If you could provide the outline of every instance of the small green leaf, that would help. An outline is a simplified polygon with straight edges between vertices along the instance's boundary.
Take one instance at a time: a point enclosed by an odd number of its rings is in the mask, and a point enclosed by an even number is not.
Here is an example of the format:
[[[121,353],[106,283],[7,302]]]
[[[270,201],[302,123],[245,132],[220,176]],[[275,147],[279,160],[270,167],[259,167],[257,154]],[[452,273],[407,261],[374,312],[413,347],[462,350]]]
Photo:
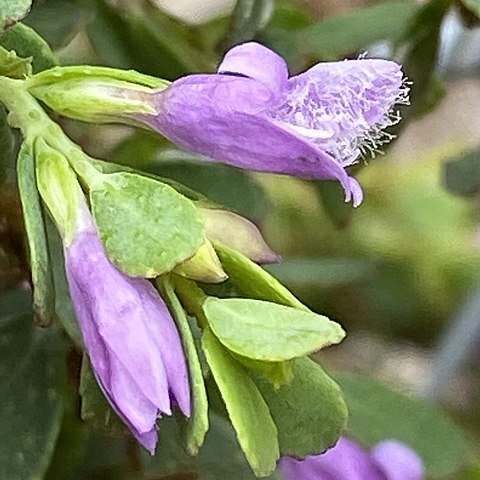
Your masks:
[[[308,311],[264,301],[238,298],[221,299],[210,297],[203,303],[203,310],[213,332],[223,345],[235,353],[251,359],[271,362],[284,361],[307,355],[327,346],[339,343],[344,337],[345,333],[339,324],[331,321],[326,317]]]
[[[102,176],[103,181],[91,186],[90,197],[93,212],[100,235],[110,258],[125,272],[131,275],[152,278],[172,270],[176,265],[193,256],[198,249],[205,241],[205,233],[202,221],[193,203],[169,186],[149,178],[134,174],[121,172]]]
[[[472,196],[478,194],[480,191],[480,151],[475,150],[461,157],[450,160],[444,165],[443,176],[443,182],[447,190],[458,195],[467,196]]]
[[[0,4],[0,33],[10,28],[17,22],[26,16],[31,8],[32,0],[3,0]]]
[[[208,409],[208,402],[202,370],[191,329],[184,311],[175,293],[170,281],[167,277],[163,277],[157,281],[162,291],[164,300],[166,301],[174,318],[182,339],[183,348],[187,359],[190,378],[190,385],[193,402],[191,416],[187,422],[186,433],[186,443],[187,449],[191,455],[196,455],[203,443],[205,435],[209,428]]]
[[[209,366],[223,398],[232,424],[236,431],[238,440],[244,452],[249,463],[257,476],[267,476],[275,470],[276,462],[279,457],[279,451],[276,426],[273,421],[268,407],[257,388],[242,366],[238,364],[216,339],[209,329],[205,329],[202,338],[202,344]]]
[[[6,49],[15,51],[19,57],[26,58],[32,57],[32,65],[34,73],[53,67],[58,63],[57,59],[47,43],[31,28],[23,24],[19,23],[0,36],[0,45]]]
[[[230,279],[241,292],[244,296],[273,302],[303,310],[309,311],[309,309],[305,306],[285,287],[261,267],[256,264],[240,253],[224,245],[214,243],[215,248],[223,266]]]
[[[84,354],[81,368],[79,392],[82,398],[81,403],[81,410],[80,414],[82,419],[94,427],[102,431],[107,435],[114,436],[120,436],[128,432],[124,424],[108,403],[98,384],[92,369],[88,356]]]
[[[408,445],[419,454],[423,461],[428,475],[442,477],[455,472],[468,461],[469,456],[473,454],[473,447],[462,430],[458,427],[442,412],[433,406],[395,391],[369,378],[351,374],[337,373],[335,377],[342,388],[350,413],[348,434],[366,446],[371,447],[378,442],[387,439],[395,439]]]
[[[270,410],[278,430],[281,454],[286,455],[301,457],[311,454],[319,454],[335,444],[346,426],[348,412],[340,388],[323,370],[320,365],[308,358],[303,358],[292,361],[293,373],[293,380],[288,384],[276,389],[268,382],[255,376],[255,382],[262,394]]]
[[[480,0],[461,0],[461,3],[469,10],[473,13],[479,18],[480,18]]]
[[[17,172],[18,186],[21,200],[24,220],[28,243],[32,276],[34,309],[37,323],[42,326],[47,326],[51,324],[55,316],[55,295],[51,261],[47,241],[44,220],[44,215],[37,187],[35,172],[35,161],[30,146],[23,142],[18,155]]]
[[[2,294],[0,301],[0,336],[2,343],[0,351],[0,426],[0,478],[7,479],[37,480],[43,478],[53,454],[63,417],[64,359],[61,339],[55,329],[43,330],[33,327],[33,316],[30,306],[33,299],[25,292],[16,291]]]
[[[24,78],[32,73],[31,58],[26,59],[17,56],[17,54],[13,51],[9,51],[0,46],[0,76],[7,76],[13,78],[23,79]]]

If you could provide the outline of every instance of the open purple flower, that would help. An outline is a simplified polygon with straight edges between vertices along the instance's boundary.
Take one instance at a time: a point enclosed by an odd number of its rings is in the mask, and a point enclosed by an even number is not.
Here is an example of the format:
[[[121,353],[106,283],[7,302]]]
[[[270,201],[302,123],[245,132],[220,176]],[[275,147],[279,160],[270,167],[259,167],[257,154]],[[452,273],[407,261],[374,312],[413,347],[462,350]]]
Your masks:
[[[396,441],[383,441],[374,446],[370,453],[361,448],[357,443],[346,438],[341,438],[335,447],[321,455],[310,456],[303,460],[299,460],[289,457],[283,457],[280,461],[280,469],[287,480],[422,480],[424,476],[424,469],[421,459],[415,452],[405,445]]]
[[[156,420],[162,414],[171,414],[171,396],[185,415],[190,415],[190,395],[187,369],[179,335],[167,308],[152,284],[145,279],[128,277],[117,269],[108,259],[98,235],[90,213],[85,205],[81,205],[81,212],[72,241],[65,248],[66,268],[69,287],[86,348],[98,381],[108,400],[136,437],[152,453],[157,443]]]
[[[347,175],[345,167],[357,162],[362,152],[368,150],[373,151],[393,137],[382,130],[400,120],[393,110],[394,104],[407,102],[407,92],[401,67],[392,61],[369,59],[350,60],[330,63],[319,63],[304,73],[289,78],[286,63],[279,55],[257,43],[251,42],[234,47],[227,53],[216,74],[199,74],[186,76],[154,94],[156,113],[132,115],[136,120],[144,122],[180,146],[219,161],[254,170],[293,175],[309,179],[335,179],[340,181],[345,191],[347,202],[353,197],[354,206],[361,204],[363,193],[357,181]]]

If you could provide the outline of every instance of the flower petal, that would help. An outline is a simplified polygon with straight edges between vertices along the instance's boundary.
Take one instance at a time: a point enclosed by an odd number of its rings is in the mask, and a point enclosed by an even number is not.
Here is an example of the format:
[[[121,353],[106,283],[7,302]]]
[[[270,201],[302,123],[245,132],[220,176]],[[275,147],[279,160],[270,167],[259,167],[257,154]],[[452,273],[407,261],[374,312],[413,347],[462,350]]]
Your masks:
[[[138,287],[146,313],[146,325],[149,335],[161,354],[168,382],[169,389],[172,393],[181,410],[186,416],[190,416],[190,393],[188,372],[184,353],[179,335],[174,322],[165,304],[153,286],[149,281],[142,279],[131,279]]]
[[[375,446],[371,451],[371,456],[373,460],[381,469],[385,473],[387,480],[422,480],[425,474],[422,461],[416,452],[400,442],[394,441],[383,441]]]
[[[294,175],[309,179],[337,179],[343,184],[348,202],[354,192],[357,203],[360,197],[357,183],[351,184],[343,167],[328,154],[300,135],[287,125],[263,115],[260,108],[257,112],[249,98],[266,92],[257,83],[245,78],[210,76],[190,76],[188,81],[177,83],[165,90],[158,93],[158,116],[142,116],[143,121],[178,145],[221,162],[253,170]],[[268,105],[268,101],[263,101],[264,111]],[[222,87],[222,93],[217,92]]]
[[[218,73],[235,73],[247,76],[261,83],[270,89],[273,93],[280,93],[286,87],[288,76],[288,68],[284,59],[274,52],[266,47],[255,42],[249,42],[234,47],[228,51],[218,69]]]

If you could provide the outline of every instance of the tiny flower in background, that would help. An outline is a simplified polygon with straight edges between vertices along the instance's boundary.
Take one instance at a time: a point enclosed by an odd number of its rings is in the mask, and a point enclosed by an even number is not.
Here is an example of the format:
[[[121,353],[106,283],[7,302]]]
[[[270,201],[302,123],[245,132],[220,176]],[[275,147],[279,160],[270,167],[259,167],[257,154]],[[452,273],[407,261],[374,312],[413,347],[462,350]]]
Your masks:
[[[143,114],[135,116],[180,146],[219,161],[254,170],[293,175],[310,179],[338,179],[345,191],[347,201],[353,198],[354,207],[361,203],[363,195],[358,183],[347,175],[345,167],[357,162],[362,152],[368,150],[374,151],[392,137],[382,130],[399,121],[398,114],[393,111],[394,104],[408,102],[407,92],[401,67],[392,61],[364,59],[318,64],[302,74],[288,78],[287,64],[280,56],[258,43],[250,42],[235,47],[228,52],[219,67],[217,74],[186,76],[156,94],[157,115]]]
[[[369,453],[353,441],[346,438],[341,438],[334,448],[321,455],[310,456],[303,460],[299,460],[289,457],[283,457],[280,461],[280,469],[286,480],[424,480],[424,469],[421,459],[415,452],[405,445],[396,441],[383,441],[374,446]]]
[[[179,335],[168,310],[158,293],[148,280],[128,277],[117,269],[108,259],[87,206],[83,204],[78,216],[77,227],[69,244],[65,246],[66,271],[72,299],[87,350],[98,381],[104,393],[118,414],[123,419],[139,442],[153,454],[157,441],[156,421],[160,414],[171,414],[171,396],[185,415],[190,415],[190,395],[187,369]]]

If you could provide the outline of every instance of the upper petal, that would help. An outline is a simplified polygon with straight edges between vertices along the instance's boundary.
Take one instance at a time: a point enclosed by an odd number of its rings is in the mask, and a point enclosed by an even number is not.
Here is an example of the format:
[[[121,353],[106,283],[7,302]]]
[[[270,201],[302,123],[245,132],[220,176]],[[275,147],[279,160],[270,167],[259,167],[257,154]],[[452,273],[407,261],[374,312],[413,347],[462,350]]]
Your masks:
[[[234,47],[228,51],[218,69],[218,73],[235,73],[243,75],[258,81],[267,87],[273,92],[280,92],[285,88],[288,77],[288,68],[284,59],[274,52],[266,47],[255,42],[249,42]]]
[[[422,461],[416,452],[400,442],[394,441],[383,441],[375,446],[370,453],[373,460],[381,469],[385,474],[388,480],[423,480],[425,473]]]

